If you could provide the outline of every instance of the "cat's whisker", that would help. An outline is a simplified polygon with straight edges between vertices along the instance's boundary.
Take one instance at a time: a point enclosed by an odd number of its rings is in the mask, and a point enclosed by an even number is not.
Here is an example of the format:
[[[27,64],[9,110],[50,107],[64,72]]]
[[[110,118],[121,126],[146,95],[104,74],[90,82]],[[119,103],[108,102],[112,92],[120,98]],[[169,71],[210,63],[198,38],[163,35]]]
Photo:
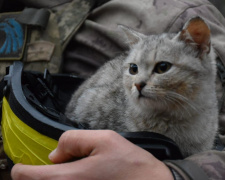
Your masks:
[[[169,95],[165,96],[156,96],[158,100],[159,99],[162,102],[160,103],[164,103],[168,108],[168,110],[171,105],[171,103],[175,105],[176,107],[181,108],[185,111],[181,111],[182,113],[180,114],[179,112],[178,114],[176,113],[178,111],[174,111],[175,113],[172,115],[178,116],[176,117],[181,118],[187,116],[188,113],[188,116],[191,116],[191,110],[186,106],[180,102],[181,101],[177,99],[172,96],[168,96]],[[165,93],[164,94],[162,90],[161,93],[159,92],[156,93],[159,94],[164,95]]]
[[[160,95],[164,96],[161,98],[159,98],[163,101],[167,99],[167,101],[169,97],[170,99],[170,101],[174,103],[174,102],[180,104],[183,109],[191,116],[190,110],[191,111],[188,107],[183,104],[182,103],[182,102],[188,105],[190,108],[199,113],[201,110],[197,107],[192,104],[194,103],[191,103],[189,99],[182,95],[175,92],[169,91],[166,92],[166,94],[163,90],[159,89],[157,91],[157,96],[156,94],[155,98],[160,97]]]
[[[201,111],[202,110],[197,107],[192,103],[191,103],[189,99],[182,95],[178,93],[170,91],[168,91],[168,94],[171,95],[179,100],[180,100],[188,105],[190,106],[188,107],[190,107],[195,111],[198,113],[201,112]]]
[[[178,100],[172,96],[167,96],[166,99],[171,102],[174,103],[175,101],[175,106],[177,106],[178,107],[177,103],[178,104],[181,106],[178,106],[184,109],[184,112],[182,112],[181,116],[184,117],[185,112],[184,114],[185,111],[186,112],[190,115],[188,116],[191,116],[190,110],[183,104]]]

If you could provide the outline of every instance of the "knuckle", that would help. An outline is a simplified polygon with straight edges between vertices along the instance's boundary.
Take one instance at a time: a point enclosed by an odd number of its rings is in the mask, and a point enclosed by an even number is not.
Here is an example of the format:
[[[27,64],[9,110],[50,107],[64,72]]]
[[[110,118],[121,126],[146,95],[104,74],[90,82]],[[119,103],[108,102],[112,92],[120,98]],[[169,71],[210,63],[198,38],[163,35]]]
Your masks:
[[[63,149],[69,144],[67,143],[71,143],[71,137],[73,137],[73,130],[69,130],[65,132],[64,132],[61,136],[59,140],[58,148],[59,147]]]
[[[62,141],[63,142],[64,141],[68,141],[68,140],[71,136],[72,138],[73,130],[67,130],[69,131],[65,131],[61,136],[59,140],[59,142]]]
[[[113,143],[115,138],[119,135],[114,131],[110,130],[104,130],[103,136],[102,140],[109,143]]]

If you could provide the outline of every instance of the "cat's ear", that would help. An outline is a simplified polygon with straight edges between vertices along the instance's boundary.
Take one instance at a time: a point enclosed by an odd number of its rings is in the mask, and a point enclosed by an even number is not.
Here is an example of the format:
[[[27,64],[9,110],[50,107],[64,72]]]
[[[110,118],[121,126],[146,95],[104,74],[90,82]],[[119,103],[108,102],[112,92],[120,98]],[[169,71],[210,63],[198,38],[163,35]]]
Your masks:
[[[184,26],[182,30],[179,35],[179,39],[190,45],[194,46],[199,52],[198,56],[201,57],[203,54],[211,52],[210,51],[211,44],[210,39],[210,30],[208,26],[205,22],[201,17],[195,17],[191,19],[184,25]]]
[[[137,32],[128,27],[127,27],[123,25],[118,25],[118,27],[125,35],[127,42],[128,45],[131,46],[135,45],[136,44],[142,39],[146,36],[145,35]]]

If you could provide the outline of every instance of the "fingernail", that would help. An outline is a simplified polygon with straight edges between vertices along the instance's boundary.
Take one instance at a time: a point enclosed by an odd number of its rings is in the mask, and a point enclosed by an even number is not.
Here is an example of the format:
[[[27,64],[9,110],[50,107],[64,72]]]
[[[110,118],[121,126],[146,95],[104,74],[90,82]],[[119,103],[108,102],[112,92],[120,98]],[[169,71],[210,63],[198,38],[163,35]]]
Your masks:
[[[54,155],[55,155],[57,148],[55,149],[49,154],[48,158],[51,160]]]

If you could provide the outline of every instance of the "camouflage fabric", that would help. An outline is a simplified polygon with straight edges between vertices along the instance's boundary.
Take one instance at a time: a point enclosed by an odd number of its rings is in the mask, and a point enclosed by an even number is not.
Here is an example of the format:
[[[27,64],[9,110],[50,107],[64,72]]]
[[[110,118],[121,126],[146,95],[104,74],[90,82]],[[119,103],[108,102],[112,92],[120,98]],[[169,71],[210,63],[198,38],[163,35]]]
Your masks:
[[[23,3],[30,7],[41,8],[49,8],[59,6],[66,3],[70,2],[72,0],[60,0],[54,1],[38,0],[39,1],[33,0],[17,0],[20,1],[22,3]]]
[[[203,169],[209,178],[211,180],[215,179],[220,180],[221,180],[225,178],[225,170],[224,172],[225,166],[225,151],[220,152],[216,151],[208,151],[210,152],[205,152],[200,154],[194,155],[186,159],[193,162]]]
[[[93,1],[88,1],[74,0],[70,3],[66,4],[62,6],[59,6],[54,9],[54,11],[57,10],[57,12],[56,14],[59,31],[60,37],[60,41],[64,50],[68,42],[74,34],[75,34],[89,14],[90,10],[93,6],[94,5]]]
[[[43,20],[40,12],[44,10],[40,9],[35,10],[30,8],[25,9],[21,12],[16,13],[10,12],[15,15],[13,20],[17,23],[26,28],[21,28],[21,31],[25,31],[23,35],[24,43],[22,51],[16,49],[16,51],[11,50],[10,52],[4,46],[4,41],[10,41],[8,37],[7,39],[4,34],[11,35],[11,29],[13,29],[12,37],[18,32],[18,26],[14,27],[10,29],[10,24],[7,24],[9,18],[12,18],[10,13],[6,13],[0,14],[0,21],[1,25],[0,29],[3,34],[0,37],[0,77],[5,74],[5,68],[11,64],[15,60],[22,60],[24,63],[24,69],[29,70],[44,72],[46,67],[52,73],[56,73],[60,72],[60,68],[62,57],[63,50],[66,46],[71,37],[72,37],[79,28],[88,15],[93,5],[92,1],[73,0],[73,1],[69,3],[65,3],[48,9],[50,16],[46,27],[41,27],[34,24],[29,24],[36,20],[35,19],[40,17],[40,20]],[[21,22],[21,19],[30,19],[25,16],[31,16],[31,22],[26,20]],[[15,44],[17,39],[9,43]],[[41,4],[47,6],[44,2],[40,1]],[[15,58],[10,56],[15,54],[17,55]],[[49,6],[55,3],[50,2]],[[29,13],[30,10],[35,13]],[[19,33],[16,37],[20,37]],[[7,53],[1,53],[3,51]],[[17,31],[14,31],[15,28]]]
[[[51,15],[47,26],[45,30],[41,31],[38,29],[32,30],[30,43],[28,44],[27,55],[24,59],[25,63],[25,69],[31,70],[35,70],[43,72],[46,67],[51,73],[55,73],[60,72],[60,68],[62,57],[62,53],[68,42],[78,29],[89,14],[89,12],[93,5],[88,1],[74,0],[70,3],[68,3],[49,9],[51,11]],[[43,60],[48,61],[48,63],[43,63]]]

